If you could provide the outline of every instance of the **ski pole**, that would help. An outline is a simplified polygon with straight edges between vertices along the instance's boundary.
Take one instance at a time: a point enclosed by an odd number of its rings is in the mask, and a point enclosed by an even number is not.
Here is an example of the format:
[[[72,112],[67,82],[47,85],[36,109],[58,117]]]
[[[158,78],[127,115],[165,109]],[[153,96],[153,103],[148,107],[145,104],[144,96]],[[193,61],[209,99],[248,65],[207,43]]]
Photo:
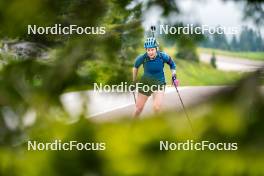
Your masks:
[[[153,39],[155,37],[154,34],[156,30],[156,27],[155,26],[151,26],[151,31]]]
[[[133,93],[134,101],[136,105],[136,98],[134,90],[132,93]]]
[[[177,93],[183,108],[185,114],[189,124],[192,130],[192,132],[194,132],[193,128],[192,123],[188,115],[185,107],[179,92],[177,86],[176,82],[175,84],[176,80],[176,76],[175,78],[172,78],[173,84],[176,89]]]

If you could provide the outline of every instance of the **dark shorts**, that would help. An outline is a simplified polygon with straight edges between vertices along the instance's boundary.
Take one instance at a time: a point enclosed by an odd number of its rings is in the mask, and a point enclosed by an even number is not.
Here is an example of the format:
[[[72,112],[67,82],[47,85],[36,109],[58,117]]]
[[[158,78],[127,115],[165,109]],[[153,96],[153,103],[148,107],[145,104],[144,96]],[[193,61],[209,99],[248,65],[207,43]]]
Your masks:
[[[163,83],[153,79],[143,78],[141,78],[138,90],[138,92],[142,94],[147,96],[151,96],[151,94],[155,91],[165,91],[165,89],[166,83]]]

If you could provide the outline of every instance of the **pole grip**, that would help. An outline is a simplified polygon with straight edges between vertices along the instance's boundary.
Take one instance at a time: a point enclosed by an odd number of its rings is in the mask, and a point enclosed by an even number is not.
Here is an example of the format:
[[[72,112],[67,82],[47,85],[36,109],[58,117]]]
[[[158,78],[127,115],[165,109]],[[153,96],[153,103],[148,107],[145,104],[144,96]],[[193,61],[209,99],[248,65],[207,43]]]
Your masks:
[[[150,30],[151,29],[152,36],[154,39],[155,35],[154,34],[156,30],[156,27],[154,26],[155,25],[151,26]]]

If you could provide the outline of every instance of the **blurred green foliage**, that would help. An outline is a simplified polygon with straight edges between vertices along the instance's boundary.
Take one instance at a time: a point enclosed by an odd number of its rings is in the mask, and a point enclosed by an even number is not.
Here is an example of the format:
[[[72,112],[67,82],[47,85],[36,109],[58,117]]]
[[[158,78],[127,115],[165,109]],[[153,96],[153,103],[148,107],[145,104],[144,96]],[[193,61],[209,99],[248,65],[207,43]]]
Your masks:
[[[264,76],[256,74],[242,81],[240,86],[208,103],[193,109],[191,113],[195,129],[195,135],[190,132],[188,124],[181,113],[170,112],[158,115],[159,117],[137,121],[119,121],[115,123],[95,124],[84,118],[84,113],[80,118],[81,120],[73,124],[68,123],[69,116],[61,105],[60,97],[64,92],[86,86],[94,82],[101,82],[109,84],[130,80],[132,62],[143,42],[143,30],[141,25],[142,13],[153,6],[158,5],[163,9],[162,15],[166,18],[172,12],[180,13],[177,3],[171,0],[164,1],[160,0],[142,2],[129,0],[120,1],[114,0],[78,0],[74,1],[66,0],[55,1],[49,0],[14,0],[10,1],[0,1],[0,32],[1,40],[31,41],[43,44],[49,47],[49,57],[47,61],[40,58],[16,58],[8,53],[0,55],[0,175],[136,175],[263,175],[263,120],[263,96],[258,89],[259,77]],[[187,139],[237,142],[239,143],[239,150],[235,152],[188,152],[184,151],[166,152],[160,152],[157,147],[159,139],[165,139],[173,141],[183,141]],[[74,140],[87,142],[98,141],[107,143],[107,150],[100,152],[84,151],[80,152],[54,151],[27,151],[26,140],[49,141],[60,139],[64,141]],[[51,26],[57,22],[64,25],[75,24],[82,26],[105,26],[107,33],[103,36],[86,36],[42,35],[30,36],[26,34],[27,24],[33,24],[44,26]],[[189,51],[195,51],[195,40],[191,38],[181,38],[179,44],[185,52]],[[36,121],[30,125],[25,124],[25,116],[36,116]],[[195,53],[191,52],[191,58],[195,58]],[[131,3],[135,3],[131,8],[127,8]],[[254,5],[254,1],[247,1]]]
[[[13,56],[6,53],[1,53],[0,88],[0,128],[3,132],[0,136],[0,144],[10,143],[6,140],[12,135],[17,136],[24,128],[22,123],[24,115],[32,109],[38,115],[45,112],[49,113],[56,109],[63,112],[64,110],[61,105],[60,100],[60,95],[66,91],[79,89],[88,85],[94,82],[102,81],[106,83],[113,83],[130,80],[130,73],[129,68],[137,54],[135,49],[137,48],[143,32],[139,18],[141,12],[139,4],[130,10],[125,8],[132,1],[101,1],[79,0],[75,1],[63,0],[60,1],[40,0],[33,1],[29,0],[16,0],[9,2],[0,1],[0,26],[6,26],[0,29],[2,41],[15,38],[18,42],[23,40],[40,43],[49,46],[49,57],[47,60],[40,58],[29,58],[25,59]],[[106,35],[84,35],[80,36],[76,35],[67,36],[61,35],[27,35],[27,24],[35,24],[41,26],[52,26],[55,24],[60,24],[65,25],[76,24],[80,26],[106,26]],[[4,116],[9,116],[11,112],[16,120],[18,120],[19,126],[14,132],[8,127],[4,121]],[[81,72],[84,67],[85,71]]]
[[[60,139],[64,142],[72,140],[76,140],[80,142],[106,142],[106,151],[27,151],[27,143],[10,147],[6,147],[2,146],[0,152],[0,175],[43,175],[43,174],[54,175],[164,175],[260,175],[264,174],[263,166],[264,162],[263,122],[264,104],[263,90],[257,87],[261,78],[256,74],[241,82],[239,87],[232,88],[219,93],[208,101],[190,109],[189,112],[194,128],[193,134],[183,113],[177,112],[167,112],[159,115],[137,121],[124,120],[120,120],[116,122],[100,123],[95,123],[91,122],[86,119],[82,119],[76,123],[72,124],[66,124],[62,122],[46,121],[40,121],[34,125],[32,129],[27,130],[24,138],[28,140],[35,140],[39,142],[52,142],[56,139]],[[201,141],[238,143],[238,151],[211,151],[208,149],[204,151],[159,151],[159,140],[174,142],[184,142],[187,140]],[[44,120],[47,114],[41,114]],[[249,87],[252,91],[248,91]]]

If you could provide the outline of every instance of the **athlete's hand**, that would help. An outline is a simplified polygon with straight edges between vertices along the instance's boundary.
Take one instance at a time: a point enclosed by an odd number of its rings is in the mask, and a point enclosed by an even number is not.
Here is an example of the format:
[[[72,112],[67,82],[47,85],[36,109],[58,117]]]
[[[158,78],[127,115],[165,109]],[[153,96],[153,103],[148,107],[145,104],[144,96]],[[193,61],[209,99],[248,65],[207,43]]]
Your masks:
[[[135,91],[136,89],[136,85],[137,81],[133,81],[131,85],[131,91]]]
[[[177,88],[179,85],[179,80],[177,78],[176,74],[172,74],[172,85],[176,86]]]

